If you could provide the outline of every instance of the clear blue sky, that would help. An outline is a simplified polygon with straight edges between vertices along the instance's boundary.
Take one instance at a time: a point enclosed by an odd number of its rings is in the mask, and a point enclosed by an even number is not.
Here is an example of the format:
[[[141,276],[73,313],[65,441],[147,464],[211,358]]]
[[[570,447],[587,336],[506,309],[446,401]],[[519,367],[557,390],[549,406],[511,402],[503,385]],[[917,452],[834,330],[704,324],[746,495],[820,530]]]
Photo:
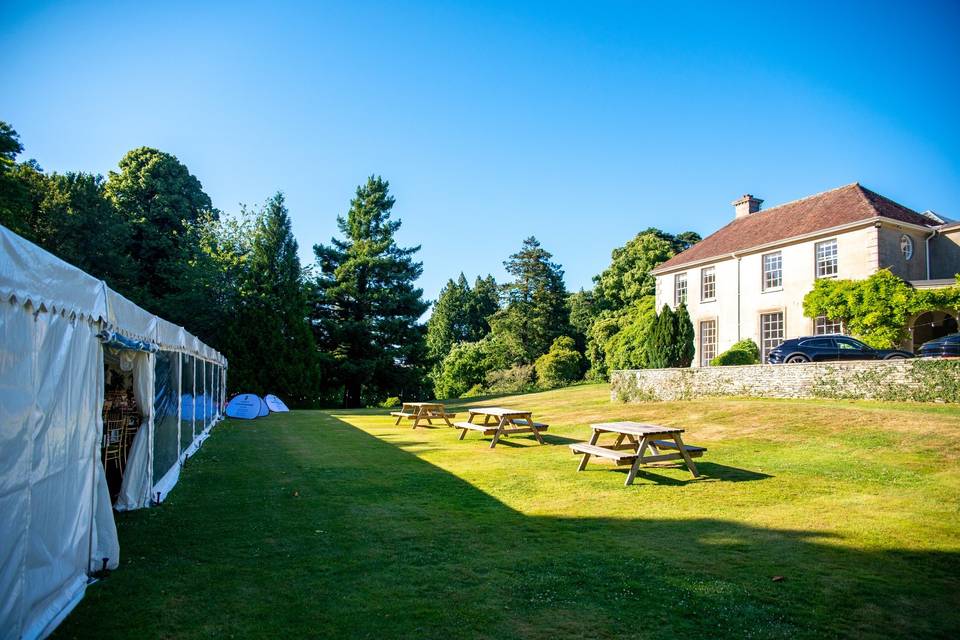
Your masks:
[[[709,233],[732,218],[731,200],[747,191],[765,199],[768,206],[855,181],[914,208],[960,216],[960,3],[791,3],[789,11],[767,2],[722,9],[672,3],[378,3],[355,1],[343,3],[155,3],[15,3],[1,7],[0,118],[13,123],[31,156],[49,171],[82,170],[106,174],[130,148],[148,145],[176,154],[200,180],[218,208],[228,212],[262,201],[278,189],[286,193],[302,257],[311,261],[313,243],[328,242],[358,183],[374,172],[390,180],[403,226],[400,243],[423,245],[425,294],[434,298],[446,279],[459,273],[503,275],[502,260],[533,233],[564,267],[569,289],[583,287],[608,264],[610,251],[647,226]]]

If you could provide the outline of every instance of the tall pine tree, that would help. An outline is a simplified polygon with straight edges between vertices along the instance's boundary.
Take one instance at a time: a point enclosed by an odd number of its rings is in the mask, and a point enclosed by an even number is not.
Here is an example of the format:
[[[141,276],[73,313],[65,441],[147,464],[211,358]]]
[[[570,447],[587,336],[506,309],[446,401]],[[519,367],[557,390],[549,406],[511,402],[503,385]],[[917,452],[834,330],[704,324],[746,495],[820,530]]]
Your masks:
[[[239,279],[227,352],[236,388],[260,394],[273,393],[298,406],[312,406],[316,402],[318,391],[317,351],[308,320],[308,303],[305,293],[305,282],[283,195],[277,192],[256,216],[249,251]]]
[[[502,287],[506,306],[492,318],[494,332],[503,334],[523,350],[523,363],[531,363],[547,352],[554,339],[570,332],[566,290],[563,280],[563,271],[560,265],[551,261],[552,254],[543,249],[535,237],[529,237],[524,242],[520,251],[512,256],[503,264],[514,280]]]
[[[355,407],[391,395],[404,396],[419,393],[424,384],[427,355],[424,327],[417,322],[428,307],[415,283],[422,272],[422,264],[413,260],[413,256],[421,247],[401,248],[396,244],[395,235],[402,222],[389,219],[395,200],[389,194],[389,183],[378,176],[372,176],[358,188],[346,217],[338,217],[338,225],[343,239],[333,238],[330,245],[314,245],[319,269],[313,315],[317,343],[321,349],[332,354],[335,366],[329,370],[334,381],[342,386],[344,406]]]
[[[686,305],[681,303],[677,308],[675,316],[676,329],[675,340],[675,354],[674,361],[672,366],[679,367],[689,367],[693,360],[695,354],[694,333],[694,328],[687,309]]]

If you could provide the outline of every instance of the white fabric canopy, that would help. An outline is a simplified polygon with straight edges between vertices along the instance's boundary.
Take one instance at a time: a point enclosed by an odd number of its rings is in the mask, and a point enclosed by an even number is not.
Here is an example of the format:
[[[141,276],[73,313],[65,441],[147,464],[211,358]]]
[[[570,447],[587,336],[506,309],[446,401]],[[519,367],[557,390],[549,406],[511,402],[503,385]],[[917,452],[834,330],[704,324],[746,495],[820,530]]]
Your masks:
[[[129,450],[117,509],[148,507],[152,496],[161,500],[175,483],[184,460],[197,449],[218,419],[225,389],[218,389],[221,399],[193,430],[182,434],[188,446],[180,448],[180,381],[169,376],[158,382],[154,365],[162,354],[166,363],[188,360],[203,364],[199,369],[225,381],[227,359],[181,328],[151,314],[87,274],[0,226],[0,516],[0,639],[46,637],[83,597],[89,572],[118,567],[120,551],[106,476],[101,460],[102,416],[104,392],[104,347],[97,333],[106,330],[159,346],[163,353],[134,353],[134,392],[144,420]],[[175,430],[168,440],[176,449],[155,469],[155,404],[158,392],[168,399],[164,407],[166,424]],[[211,393],[200,379],[197,394]]]

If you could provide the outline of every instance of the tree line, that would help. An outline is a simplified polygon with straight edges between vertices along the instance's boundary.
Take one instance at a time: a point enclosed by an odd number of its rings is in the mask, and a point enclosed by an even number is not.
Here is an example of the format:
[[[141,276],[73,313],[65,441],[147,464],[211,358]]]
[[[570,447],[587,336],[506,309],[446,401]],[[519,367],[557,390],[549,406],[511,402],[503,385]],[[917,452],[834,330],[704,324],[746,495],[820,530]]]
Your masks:
[[[558,386],[584,379],[603,380],[611,369],[682,364],[692,358],[692,327],[684,309],[655,311],[653,268],[700,239],[695,233],[670,234],[649,228],[613,253],[610,266],[594,279],[594,288],[570,294],[565,287],[562,268],[533,236],[504,262],[510,280],[499,285],[491,276],[451,279],[431,305],[416,284],[424,268],[416,258],[420,247],[400,247],[395,239],[402,222],[391,217],[395,202],[386,180],[374,175],[358,186],[345,214],[337,217],[339,234],[327,244],[314,244],[315,263],[302,266],[283,193],[271,194],[262,205],[227,214],[216,208],[198,180],[174,155],[146,146],[129,151],[106,177],[82,172],[48,173],[34,160],[18,161],[24,149],[16,130],[0,121],[0,223],[91,274],[151,312],[183,326],[229,358],[229,387],[237,391],[278,394],[296,406],[361,406],[434,396],[442,398]]]
[[[431,359],[430,379],[436,397],[458,397],[556,387],[582,380],[604,381],[612,369],[689,366],[694,352],[693,327],[684,304],[674,310],[665,305],[659,314],[655,309],[655,280],[650,270],[701,240],[695,232],[675,235],[650,227],[613,252],[610,266],[593,279],[593,289],[569,293],[564,286],[563,269],[533,236],[524,241],[521,250],[503,263],[511,280],[498,286],[491,276],[477,277],[472,288],[463,273],[443,287],[426,327]]]

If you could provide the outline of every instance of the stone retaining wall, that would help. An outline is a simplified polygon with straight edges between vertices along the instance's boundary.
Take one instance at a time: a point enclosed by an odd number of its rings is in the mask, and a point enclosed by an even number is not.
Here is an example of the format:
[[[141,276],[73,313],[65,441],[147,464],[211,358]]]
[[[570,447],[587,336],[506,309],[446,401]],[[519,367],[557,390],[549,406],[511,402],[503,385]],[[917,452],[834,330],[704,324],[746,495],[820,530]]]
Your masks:
[[[614,371],[611,377],[611,397],[626,402],[689,399],[714,396],[736,396],[782,398],[838,398],[886,400],[891,401],[960,402],[960,359],[912,359],[887,361],[865,361],[834,363],[808,363],[784,365],[757,365],[672,369],[628,370]]]

